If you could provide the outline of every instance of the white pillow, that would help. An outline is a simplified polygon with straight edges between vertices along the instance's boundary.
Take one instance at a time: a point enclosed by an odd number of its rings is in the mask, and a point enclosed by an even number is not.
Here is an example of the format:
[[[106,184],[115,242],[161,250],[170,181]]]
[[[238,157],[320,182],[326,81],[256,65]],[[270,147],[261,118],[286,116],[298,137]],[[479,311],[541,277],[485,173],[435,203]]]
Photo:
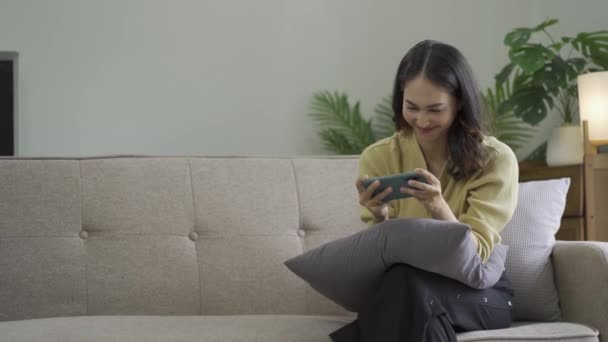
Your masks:
[[[501,233],[502,243],[509,246],[509,251],[505,264],[507,274],[511,280],[515,295],[513,299],[514,313],[514,319],[518,321],[555,321],[561,318],[558,299],[558,293],[554,282],[553,267],[550,258],[555,241],[555,235],[559,228],[565,207],[566,197],[570,183],[570,178],[525,182],[519,184],[519,200],[513,216]]]

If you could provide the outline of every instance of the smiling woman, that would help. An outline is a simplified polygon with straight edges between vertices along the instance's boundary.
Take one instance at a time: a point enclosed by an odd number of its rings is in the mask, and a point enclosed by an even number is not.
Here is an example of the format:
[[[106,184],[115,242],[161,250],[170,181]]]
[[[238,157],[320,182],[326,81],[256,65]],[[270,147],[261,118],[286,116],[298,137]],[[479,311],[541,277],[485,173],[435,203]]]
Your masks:
[[[423,41],[414,46],[404,57],[399,66],[395,77],[392,107],[396,133],[367,147],[360,156],[359,175],[356,184],[362,209],[360,218],[372,226],[396,218],[430,218],[443,221],[463,223],[471,227],[472,247],[485,262],[501,240],[500,234],[513,214],[517,203],[518,183],[518,164],[514,154],[510,148],[488,134],[485,128],[479,92],[470,68],[463,55],[454,47],[434,41]],[[333,342],[360,341],[456,341],[455,332],[509,327],[511,323],[511,299],[513,295],[509,280],[504,273],[498,282],[490,288],[482,290],[473,289],[447,278],[405,265],[399,265],[387,271],[375,295],[368,298],[356,320],[333,334]],[[365,189],[363,182],[370,177],[379,177],[403,173],[412,171],[424,178],[426,182],[410,181],[398,191],[408,194],[408,198],[387,201],[391,187],[373,196],[375,191],[381,184],[377,180]],[[456,300],[466,296],[467,301]]]
[[[484,168],[491,158],[491,153],[484,145],[483,140],[488,134],[487,119],[482,115],[480,93],[471,69],[464,57],[459,51],[448,45],[424,41],[410,50],[399,65],[393,89],[393,108],[396,130],[408,133],[414,132],[424,152],[429,149],[429,141],[439,139],[435,146],[447,146],[447,150],[440,153],[428,150],[428,155],[445,154],[441,157],[448,160],[447,171],[457,179],[468,178],[479,169]]]

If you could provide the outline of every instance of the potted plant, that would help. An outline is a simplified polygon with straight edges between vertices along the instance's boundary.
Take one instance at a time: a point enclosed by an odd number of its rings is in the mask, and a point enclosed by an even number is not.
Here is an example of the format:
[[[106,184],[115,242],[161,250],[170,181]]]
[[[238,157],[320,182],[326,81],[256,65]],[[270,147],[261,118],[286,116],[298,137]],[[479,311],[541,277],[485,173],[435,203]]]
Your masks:
[[[547,153],[546,160],[549,165],[559,165],[581,163],[583,155],[581,131],[580,126],[576,125],[578,108],[577,95],[577,76],[582,73],[608,69],[608,31],[582,32],[573,37],[563,37],[557,41],[546,29],[558,23],[558,19],[549,19],[534,28],[515,28],[505,36],[504,42],[509,48],[509,63],[496,76],[496,87],[502,87],[507,81],[512,83],[512,92],[498,107],[498,112],[510,112],[531,125],[536,125],[544,119],[552,109],[561,115],[562,124],[553,131],[547,143]],[[548,39],[543,42],[530,42],[533,35],[544,35]]]

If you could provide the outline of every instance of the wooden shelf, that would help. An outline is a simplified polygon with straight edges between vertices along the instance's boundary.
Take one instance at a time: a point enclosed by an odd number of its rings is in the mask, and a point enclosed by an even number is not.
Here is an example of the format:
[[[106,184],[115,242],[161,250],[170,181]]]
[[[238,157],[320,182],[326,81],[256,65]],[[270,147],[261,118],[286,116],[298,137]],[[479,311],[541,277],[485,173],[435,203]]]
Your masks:
[[[566,207],[561,221],[561,225],[556,235],[556,239],[561,240],[585,240],[585,191],[584,169],[583,164],[572,165],[566,166],[550,167],[543,162],[534,162],[526,161],[519,164],[520,172],[520,182],[563,178],[565,177],[570,178],[571,182],[566,199]]]
[[[566,199],[566,206],[560,228],[556,235],[558,240],[579,240],[608,241],[608,153],[585,153],[584,164],[567,166],[549,167],[543,162],[520,162],[520,182],[568,177],[572,180]]]

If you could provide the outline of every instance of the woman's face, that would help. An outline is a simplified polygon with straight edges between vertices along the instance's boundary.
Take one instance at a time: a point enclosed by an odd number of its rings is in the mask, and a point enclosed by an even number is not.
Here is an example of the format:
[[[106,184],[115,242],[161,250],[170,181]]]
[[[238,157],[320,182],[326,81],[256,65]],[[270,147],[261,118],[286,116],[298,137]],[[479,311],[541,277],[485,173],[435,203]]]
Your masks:
[[[454,97],[444,89],[434,84],[423,76],[419,76],[406,83],[403,96],[403,116],[405,120],[413,129],[418,141],[430,142],[445,139],[457,113],[459,105]]]

